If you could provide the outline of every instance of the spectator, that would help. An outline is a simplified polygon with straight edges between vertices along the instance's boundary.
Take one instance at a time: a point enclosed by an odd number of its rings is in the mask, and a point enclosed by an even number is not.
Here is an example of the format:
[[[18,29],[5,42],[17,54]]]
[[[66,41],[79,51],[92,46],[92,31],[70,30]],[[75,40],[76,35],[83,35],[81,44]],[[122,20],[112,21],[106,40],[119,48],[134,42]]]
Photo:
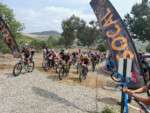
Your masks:
[[[150,91],[150,83],[147,84],[147,85],[143,87],[136,90],[129,90],[128,88],[124,88],[123,91],[127,94],[133,97],[137,100],[141,102],[146,105],[150,105],[150,97],[146,99],[142,97],[140,97],[134,94],[137,93],[143,93],[148,91],[149,89]]]
[[[106,65],[108,70],[110,70],[111,68],[114,68],[114,62],[113,62],[112,55],[110,54],[108,58],[107,65]],[[111,68],[110,67],[111,67]]]

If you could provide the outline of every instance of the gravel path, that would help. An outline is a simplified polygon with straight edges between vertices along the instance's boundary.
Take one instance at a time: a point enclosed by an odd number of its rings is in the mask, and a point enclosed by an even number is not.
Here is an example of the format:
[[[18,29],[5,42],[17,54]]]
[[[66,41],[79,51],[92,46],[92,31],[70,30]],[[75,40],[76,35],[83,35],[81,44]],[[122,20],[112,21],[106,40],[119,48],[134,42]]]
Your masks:
[[[86,113],[90,111],[94,111],[96,108],[96,89],[92,89],[92,88],[81,85],[79,85],[71,86],[65,83],[62,83],[54,82],[52,77],[48,75],[40,73],[38,70],[34,70],[34,72],[30,73],[23,72],[20,76],[16,77],[12,76],[12,71],[8,71],[4,70],[6,71],[1,71],[0,80],[0,113]],[[108,83],[104,88],[98,88],[98,98],[97,96],[98,111],[100,111],[106,106],[114,106],[118,111],[117,101],[121,100],[120,99],[120,94],[119,89],[115,90],[111,85],[108,85],[112,87],[106,87],[110,82],[106,82]],[[98,75],[101,76],[103,75]],[[111,77],[106,77],[109,78]]]

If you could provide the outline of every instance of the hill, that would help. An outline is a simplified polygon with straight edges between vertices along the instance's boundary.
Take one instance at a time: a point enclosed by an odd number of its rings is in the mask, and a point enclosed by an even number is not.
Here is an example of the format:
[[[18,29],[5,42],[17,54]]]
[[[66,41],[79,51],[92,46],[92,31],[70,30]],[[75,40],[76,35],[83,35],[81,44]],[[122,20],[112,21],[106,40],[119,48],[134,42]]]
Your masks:
[[[61,36],[61,33],[60,33],[56,31],[45,31],[41,32],[37,32],[31,33],[29,34],[42,35],[54,36],[58,37],[56,36]]]

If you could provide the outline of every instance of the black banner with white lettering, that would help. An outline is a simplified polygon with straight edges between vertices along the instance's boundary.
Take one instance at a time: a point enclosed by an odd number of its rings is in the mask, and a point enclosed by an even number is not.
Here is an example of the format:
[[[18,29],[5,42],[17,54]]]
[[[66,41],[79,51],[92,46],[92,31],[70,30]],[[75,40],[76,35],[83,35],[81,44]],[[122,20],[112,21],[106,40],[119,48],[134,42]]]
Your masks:
[[[128,87],[132,89],[136,89],[141,87],[145,85],[146,81],[145,80],[144,73],[140,62],[139,57],[136,51],[136,49],[130,36],[121,18],[114,7],[113,6],[110,2],[109,0],[93,0],[90,2],[92,9],[93,7],[94,13],[95,13],[101,28],[106,37],[107,43],[109,47],[110,53],[112,54],[116,69],[118,66],[119,57],[120,58],[124,58],[124,59],[128,58],[132,59],[132,66],[131,73],[135,73],[135,74],[137,78],[137,82],[135,83],[128,84]]]
[[[9,47],[12,51],[14,57],[16,58],[19,54],[20,53],[19,50],[18,46],[11,32],[6,24],[2,18],[0,16],[0,33],[4,41]]]

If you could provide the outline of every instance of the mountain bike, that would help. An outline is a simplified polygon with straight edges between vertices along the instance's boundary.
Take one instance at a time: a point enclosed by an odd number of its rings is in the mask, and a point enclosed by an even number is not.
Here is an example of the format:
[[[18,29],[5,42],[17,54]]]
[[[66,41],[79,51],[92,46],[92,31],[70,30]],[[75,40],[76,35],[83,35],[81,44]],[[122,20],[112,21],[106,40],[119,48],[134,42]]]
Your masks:
[[[47,71],[51,68],[52,68],[52,58],[47,58],[46,57],[45,62],[44,70]]]
[[[82,62],[78,62],[77,65],[77,74],[80,72],[82,64]]]
[[[65,61],[61,61],[59,69],[58,77],[61,81],[64,77],[64,76],[68,76],[67,66]],[[69,68],[70,68],[70,67],[69,66]]]
[[[22,71],[22,67],[26,70],[24,71],[31,72],[34,70],[34,62],[33,61],[31,62],[30,60],[29,67],[28,66],[27,61],[26,60],[21,58],[19,62],[19,63],[16,64],[13,69],[13,74],[14,76],[18,76],[21,72]]]
[[[100,61],[99,58],[97,58],[96,63],[98,65]]]
[[[81,82],[86,79],[87,73],[87,71],[86,64],[82,64],[81,66],[80,75],[79,73],[79,78],[80,82]]]
[[[116,82],[122,82],[122,78],[117,75],[113,72],[111,75],[112,80],[114,80]]]

